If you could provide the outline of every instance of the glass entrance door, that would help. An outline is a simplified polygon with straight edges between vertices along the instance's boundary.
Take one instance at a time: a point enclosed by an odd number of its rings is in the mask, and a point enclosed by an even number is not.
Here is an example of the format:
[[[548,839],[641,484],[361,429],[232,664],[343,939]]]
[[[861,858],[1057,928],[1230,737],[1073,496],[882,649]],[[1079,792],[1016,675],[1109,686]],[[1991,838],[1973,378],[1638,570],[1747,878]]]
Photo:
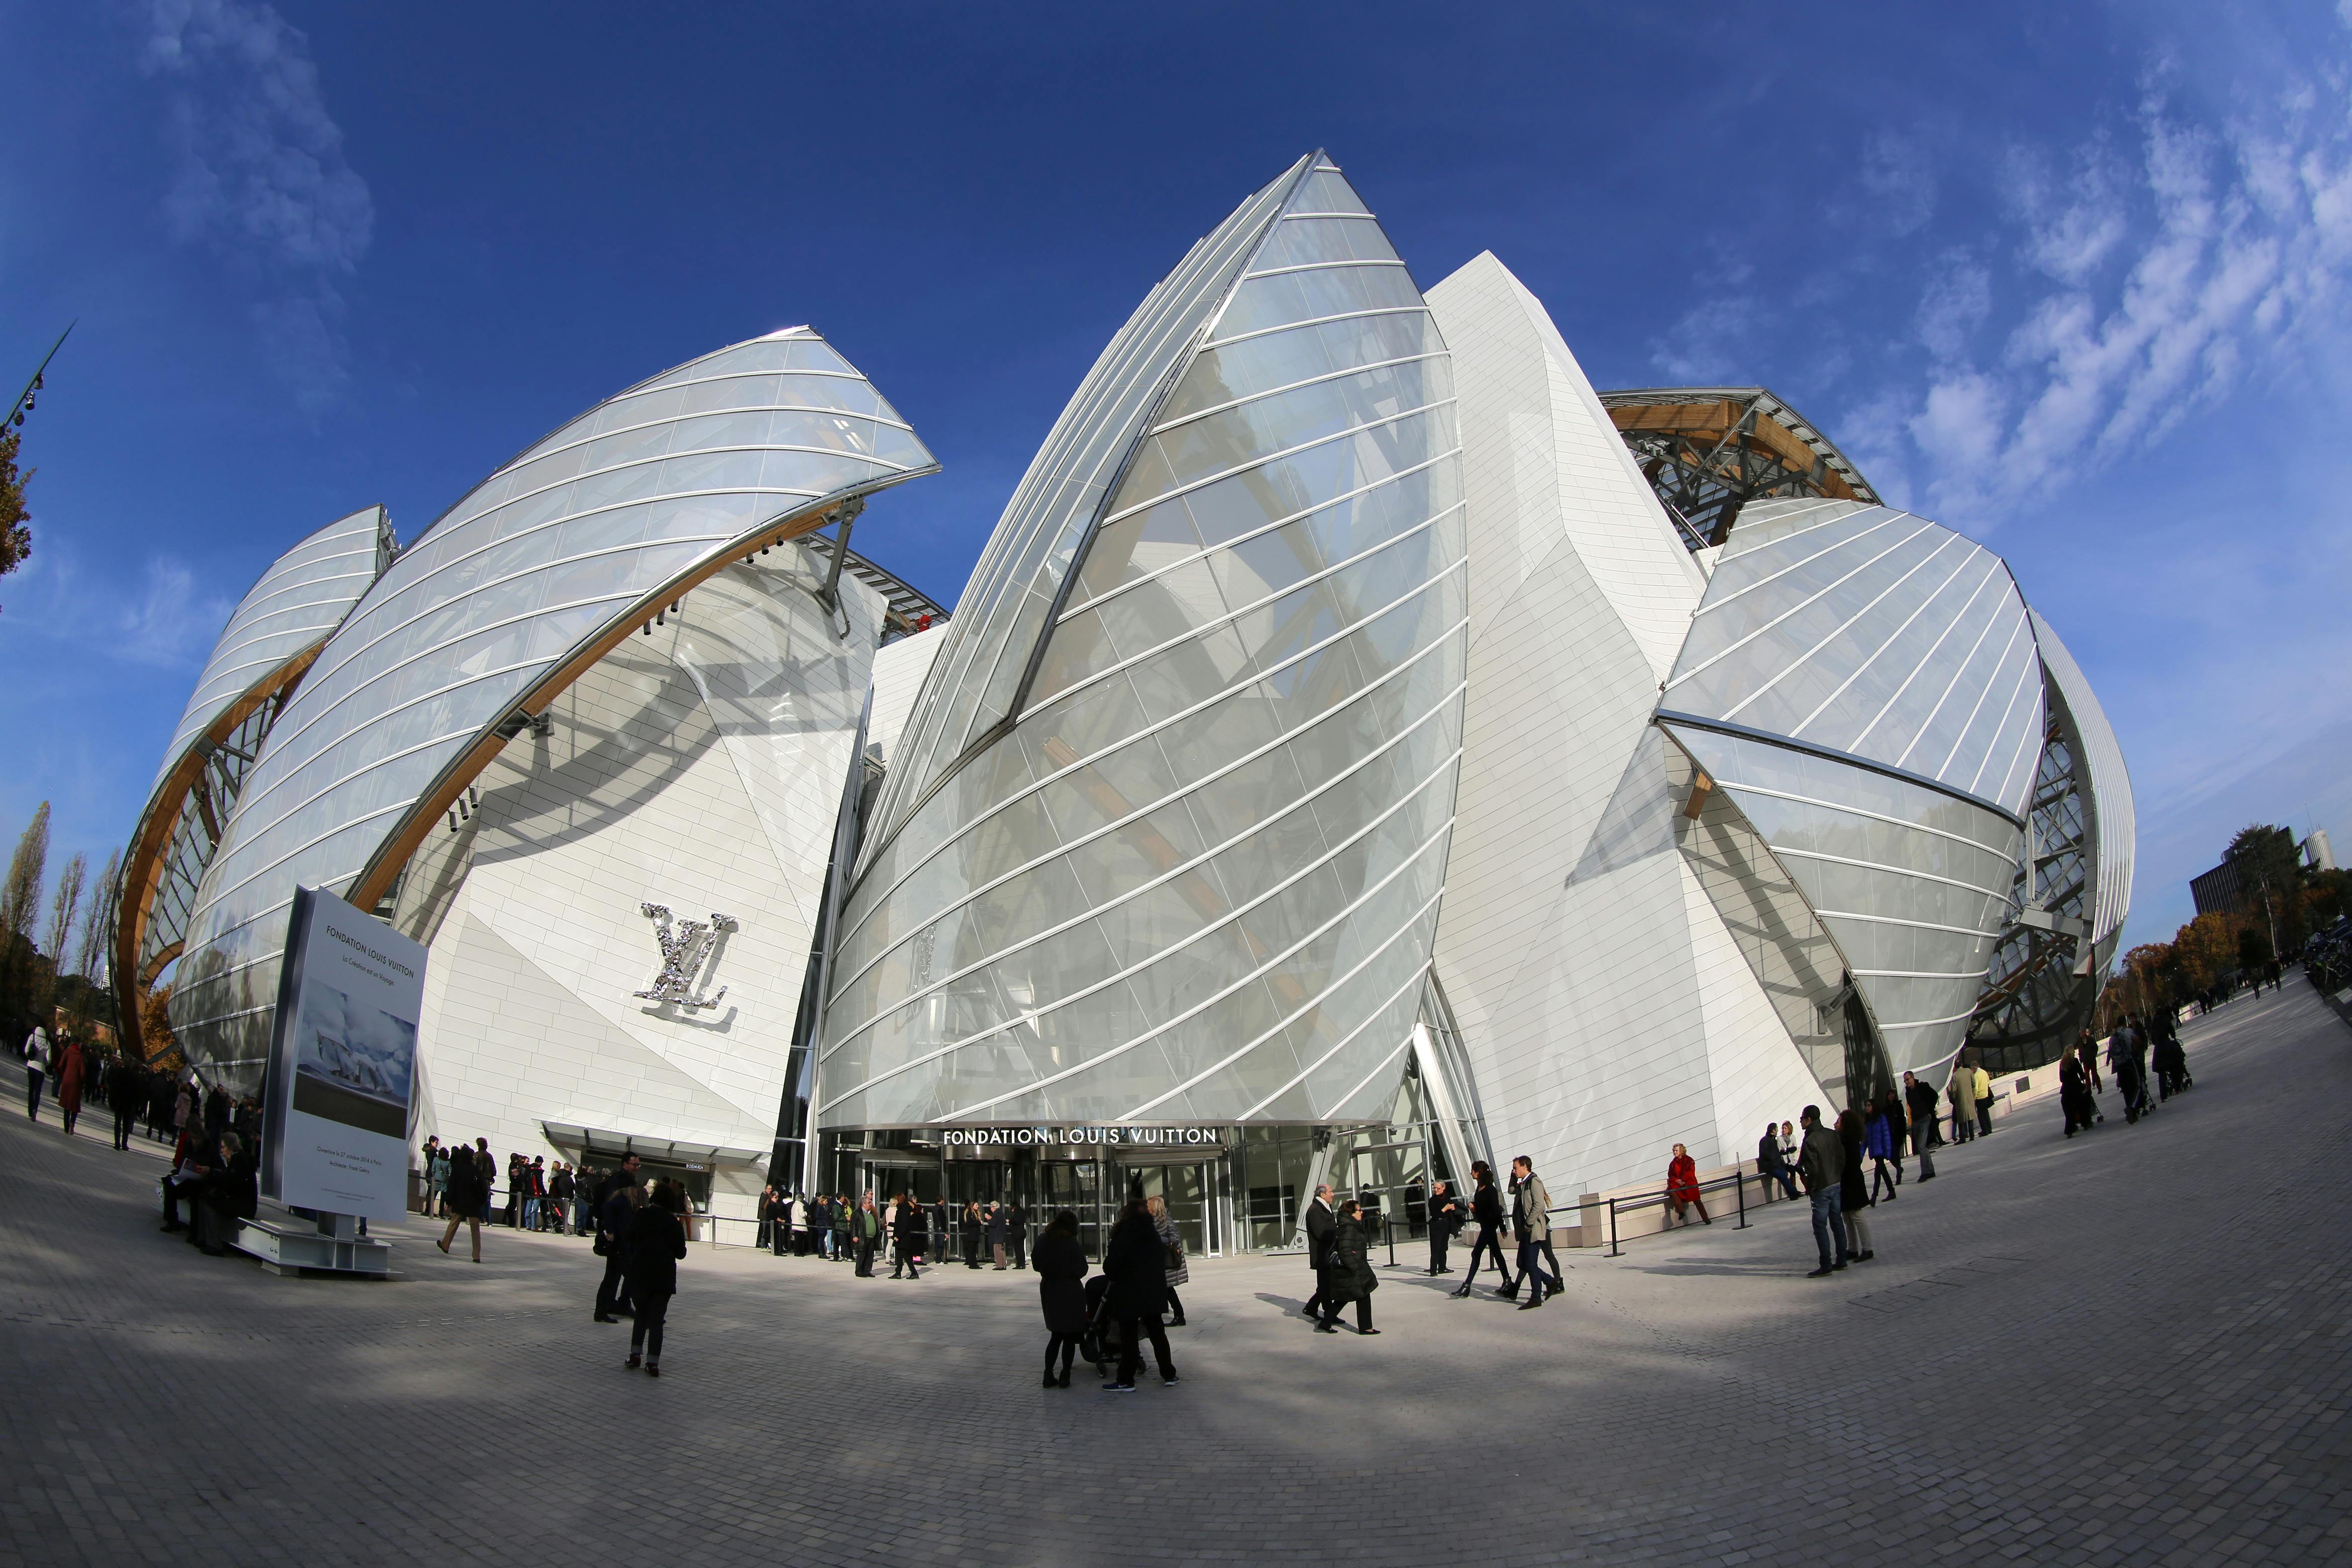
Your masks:
[[[1161,1196],[1191,1257],[1222,1256],[1226,1245],[1216,1173],[1219,1166],[1206,1162],[1194,1163],[1123,1166],[1119,1191],[1123,1198],[1129,1183],[1139,1185],[1146,1197]]]

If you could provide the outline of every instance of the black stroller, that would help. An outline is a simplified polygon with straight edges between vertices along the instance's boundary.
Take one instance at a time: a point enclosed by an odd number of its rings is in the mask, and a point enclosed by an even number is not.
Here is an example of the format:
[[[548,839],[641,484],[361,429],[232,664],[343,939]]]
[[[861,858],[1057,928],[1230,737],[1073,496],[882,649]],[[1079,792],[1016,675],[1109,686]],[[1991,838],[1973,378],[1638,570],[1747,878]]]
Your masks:
[[[1079,1354],[1095,1366],[1098,1376],[1111,1377],[1126,1352],[1119,1322],[1108,1310],[1111,1280],[1108,1275],[1097,1274],[1085,1281],[1085,1294],[1087,1325],[1080,1340]]]

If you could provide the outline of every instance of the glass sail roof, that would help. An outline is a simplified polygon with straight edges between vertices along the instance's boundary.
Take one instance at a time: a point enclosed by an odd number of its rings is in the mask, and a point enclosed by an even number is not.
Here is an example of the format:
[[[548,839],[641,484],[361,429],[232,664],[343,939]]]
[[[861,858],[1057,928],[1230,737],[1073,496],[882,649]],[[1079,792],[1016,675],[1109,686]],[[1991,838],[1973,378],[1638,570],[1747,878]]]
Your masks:
[[[404,821],[437,774],[509,716],[518,698],[660,590],[788,518],[804,516],[938,467],[916,434],[865,378],[813,331],[796,327],[699,357],[599,405],[504,465],[448,511],[384,573],[334,636],[274,727],[203,882],[172,1014],[184,1041],[208,1023],[268,1015],[285,908],[298,884],[342,889]]]

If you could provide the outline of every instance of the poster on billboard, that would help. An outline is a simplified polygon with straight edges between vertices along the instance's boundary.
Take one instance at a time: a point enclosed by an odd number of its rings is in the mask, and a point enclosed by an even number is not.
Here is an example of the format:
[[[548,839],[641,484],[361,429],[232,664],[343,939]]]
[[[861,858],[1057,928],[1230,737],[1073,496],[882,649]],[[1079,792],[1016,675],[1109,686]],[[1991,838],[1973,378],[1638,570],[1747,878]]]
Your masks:
[[[392,1219],[405,1212],[409,1128],[425,958],[425,949],[324,889],[298,889],[293,905],[268,1058],[262,1191],[289,1207]]]

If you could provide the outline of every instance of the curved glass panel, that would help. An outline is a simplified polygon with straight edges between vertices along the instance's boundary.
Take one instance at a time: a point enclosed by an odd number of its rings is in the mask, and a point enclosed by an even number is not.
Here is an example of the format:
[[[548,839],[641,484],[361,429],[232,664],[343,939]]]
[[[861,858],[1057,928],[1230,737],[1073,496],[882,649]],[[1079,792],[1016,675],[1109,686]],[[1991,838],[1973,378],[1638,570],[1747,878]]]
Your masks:
[[[599,405],[510,461],[459,502],[386,572],[334,635],[272,731],[201,886],[172,1013],[190,1056],[232,1076],[250,1070],[267,1037],[285,910],[297,884],[343,890],[446,766],[509,714],[517,699],[651,594],[781,520],[936,468],[930,455],[838,354],[803,327],[708,354]]]
[[[1171,372],[1195,342],[1202,324],[1228,295],[1234,275],[1254,252],[1307,165],[1306,160],[1257,193],[1193,247],[1177,269],[1154,289],[1105,350],[1062,414],[1009,502],[960,601],[878,806],[869,847],[887,843],[919,800],[955,767],[967,748],[1009,711],[1075,554],[1141,429],[1149,423]]]
[[[1928,1080],[1961,1047],[2009,909],[2013,873],[2022,835],[2010,821],[1968,800],[1852,763],[1668,721],[1669,732],[1727,794],[1787,871],[1837,947],[1871,1014],[1893,1075],[1913,1070]]]
[[[1073,531],[1057,549],[1076,575],[1053,623],[1010,637],[999,672],[1045,639],[1016,722],[928,796],[900,793],[895,836],[870,857],[845,912],[817,1085],[824,1125],[892,1125],[955,1120],[1320,1120],[1390,1096],[1418,1013],[1444,876],[1460,750],[1466,587],[1451,368],[1426,308],[1368,216],[1341,175],[1308,161],[1244,209],[1259,239],[1234,255],[1153,377],[1151,397],[1090,415],[1106,427],[1057,428],[1052,442],[1100,452],[1116,488],[1057,514]],[[991,667],[950,664],[950,644],[908,731],[970,737],[991,711]],[[1016,506],[1000,527],[992,559],[1035,520]],[[970,593],[955,625],[975,627],[984,611]],[[921,764],[891,787],[915,792]],[[1059,577],[1032,595],[1050,607]]]
[[[392,553],[392,530],[384,509],[374,505],[348,515],[310,535],[273,563],[236,606],[211,652],[165,752],[155,784],[160,786],[195,739],[256,686],[331,632],[373,581]]]
[[[2077,786],[2087,798],[2090,818],[2087,826],[2095,863],[2093,875],[2095,889],[2088,914],[2094,942],[2105,942],[2119,930],[2127,916],[2131,896],[2136,843],[2135,803],[2129,776],[2116,736],[2085,676],[2053,627],[2037,612],[2027,611],[2050,686],[2079,738],[2079,754],[2075,760]]]
[[[1904,769],[2021,816],[2035,766],[2042,721],[2038,656],[2023,603],[2001,560],[1948,529],[1905,512],[1853,501],[1754,502],[1743,511],[1714,571],[1660,708],[1776,734]]]

